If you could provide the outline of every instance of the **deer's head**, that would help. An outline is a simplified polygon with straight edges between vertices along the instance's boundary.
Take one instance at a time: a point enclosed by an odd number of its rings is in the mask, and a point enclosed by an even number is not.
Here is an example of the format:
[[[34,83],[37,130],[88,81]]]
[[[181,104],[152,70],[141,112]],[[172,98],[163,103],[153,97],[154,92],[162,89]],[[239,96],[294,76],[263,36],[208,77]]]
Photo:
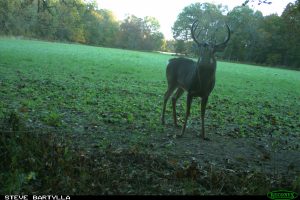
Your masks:
[[[228,25],[226,23],[226,26],[228,34],[226,39],[224,42],[217,44],[215,39],[213,40],[203,42],[199,42],[199,36],[204,29],[203,29],[197,32],[198,27],[198,20],[197,20],[193,22],[191,29],[191,34],[192,38],[194,41],[198,46],[199,52],[199,56],[198,63],[201,65],[206,65],[215,64],[215,58],[214,54],[217,52],[223,51],[226,47],[227,44],[230,39],[230,29]]]

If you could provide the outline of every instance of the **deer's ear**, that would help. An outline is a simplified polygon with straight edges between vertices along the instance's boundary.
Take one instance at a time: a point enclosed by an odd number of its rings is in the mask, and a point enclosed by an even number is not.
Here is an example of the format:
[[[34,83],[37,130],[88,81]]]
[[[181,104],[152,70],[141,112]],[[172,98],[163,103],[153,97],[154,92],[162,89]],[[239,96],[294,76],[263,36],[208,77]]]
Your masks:
[[[214,51],[215,52],[220,52],[225,50],[226,46],[226,44],[223,44],[215,46]]]

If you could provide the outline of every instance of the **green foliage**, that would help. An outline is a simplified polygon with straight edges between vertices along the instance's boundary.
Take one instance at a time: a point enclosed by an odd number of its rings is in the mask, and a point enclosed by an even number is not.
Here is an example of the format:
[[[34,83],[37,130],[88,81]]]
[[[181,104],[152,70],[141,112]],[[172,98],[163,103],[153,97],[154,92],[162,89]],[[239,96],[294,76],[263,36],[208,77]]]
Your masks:
[[[196,18],[199,22],[199,27],[208,29],[210,31],[215,31],[211,29],[217,26],[222,22],[225,17],[222,14],[223,9],[224,9],[221,5],[217,6],[213,4],[207,3],[196,3],[188,6],[184,8],[182,12],[179,14],[177,19],[172,28],[174,40],[175,39],[187,40],[190,39],[190,31],[191,25]],[[201,35],[201,40],[204,41],[211,38],[205,38],[207,37],[211,37],[211,35],[209,34]]]
[[[186,50],[184,41],[182,40],[176,40],[176,42],[174,46],[175,46],[175,52],[178,53],[185,53]]]
[[[108,10],[89,10],[91,11],[85,13],[83,19],[85,28],[86,40],[88,44],[104,46],[114,46],[116,45],[116,41],[119,30],[119,25],[112,12]]]
[[[245,0],[243,4],[242,5],[244,6],[248,4],[249,2],[253,3],[257,3],[258,5],[263,4],[272,4],[272,1],[266,0]]]
[[[290,3],[287,5],[282,15],[283,20],[284,34],[284,45],[283,64],[287,65],[292,66],[299,69],[300,63],[300,39],[299,35],[300,33],[300,0],[296,0],[294,4]]]
[[[257,56],[261,55],[260,53],[256,54],[256,50],[263,48],[263,42],[262,44],[263,39],[259,37],[259,35],[257,32],[259,24],[263,19],[262,12],[256,12],[248,7],[240,6],[241,7],[236,7],[231,11],[227,14],[227,19],[232,28],[234,32],[231,39],[230,44],[228,44],[228,48],[226,49],[225,53],[229,58],[233,60],[242,60],[248,62],[256,62]],[[227,54],[230,52],[230,55]]]
[[[57,127],[61,125],[61,117],[59,113],[53,112],[48,113],[44,118],[43,116],[42,121],[46,123],[48,125]]]
[[[137,17],[133,15],[130,16],[128,16],[120,26],[120,33],[118,41],[118,46],[125,48],[133,49],[138,50],[160,50],[163,44],[163,40],[164,38],[163,34],[159,31],[160,26],[158,20],[152,17],[146,17],[143,19]]]

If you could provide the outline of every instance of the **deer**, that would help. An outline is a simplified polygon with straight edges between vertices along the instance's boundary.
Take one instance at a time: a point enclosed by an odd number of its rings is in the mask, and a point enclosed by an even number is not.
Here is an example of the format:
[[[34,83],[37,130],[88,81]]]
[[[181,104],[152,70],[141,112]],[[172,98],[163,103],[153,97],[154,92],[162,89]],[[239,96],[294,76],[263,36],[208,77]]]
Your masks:
[[[166,75],[168,87],[164,95],[163,109],[162,110],[161,121],[164,126],[165,122],[165,115],[166,105],[169,98],[173,93],[177,89],[172,98],[172,102],[173,118],[175,127],[179,127],[177,123],[176,112],[176,103],[186,90],[187,94],[186,105],[186,112],[183,126],[181,132],[180,137],[184,135],[188,118],[190,114],[190,110],[193,98],[196,97],[201,97],[201,138],[204,140],[210,140],[205,137],[205,130],[204,121],[207,103],[210,94],[214,88],[216,79],[215,75],[216,71],[216,62],[215,53],[218,52],[224,51],[230,39],[230,28],[226,23],[227,33],[227,37],[223,43],[216,44],[216,40],[212,41],[199,42],[199,36],[202,30],[196,35],[196,33],[199,23],[197,19],[192,23],[191,30],[191,35],[193,40],[197,45],[199,52],[198,61],[196,62],[191,59],[181,57],[169,59],[166,69]],[[174,136],[177,137],[176,133]]]

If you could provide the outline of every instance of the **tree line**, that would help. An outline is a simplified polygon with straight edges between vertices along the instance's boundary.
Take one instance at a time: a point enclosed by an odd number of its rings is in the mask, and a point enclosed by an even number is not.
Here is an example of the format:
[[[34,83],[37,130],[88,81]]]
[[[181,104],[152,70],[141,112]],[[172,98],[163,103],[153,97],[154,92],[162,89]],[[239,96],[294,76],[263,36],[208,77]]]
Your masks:
[[[160,26],[158,20],[152,17],[139,18],[133,15],[129,15],[125,20],[119,22],[111,11],[104,9],[98,9],[96,1],[70,0],[10,0],[8,1],[0,1],[0,34],[5,35],[23,36],[49,40],[67,41],[100,46],[116,47],[139,50],[160,50],[164,40],[164,36],[159,30]]]
[[[231,40],[228,44],[226,50],[218,56],[226,60],[262,64],[273,66],[287,66],[300,69],[300,4],[298,0],[294,3],[289,3],[285,9],[281,16],[274,14],[264,17],[260,11],[255,11],[247,6],[239,6],[230,11],[225,7],[221,5],[217,5],[206,3],[196,3],[185,7],[178,17],[172,28],[174,38],[176,39],[175,50],[180,53],[190,54],[195,52],[195,46],[193,49],[193,43],[190,39],[190,29],[192,22],[196,19],[200,20],[201,27],[205,28],[206,32],[200,32],[199,37],[206,41],[211,39],[211,37],[220,42],[226,37],[225,21],[230,26],[232,34]]]
[[[166,41],[163,34],[159,31],[160,27],[158,20],[152,17],[148,17],[140,18],[133,15],[129,15],[122,21],[118,21],[110,10],[99,9],[95,0],[84,1],[82,0],[11,0],[9,1],[0,1],[0,35],[7,35],[22,36],[50,40],[67,41],[99,46],[113,47],[137,50],[147,50],[151,51],[156,50],[168,51],[186,54],[197,54],[197,49],[191,40],[190,33],[190,28],[193,20],[198,19],[201,26],[209,30],[206,34],[200,33],[199,36],[206,40],[223,41],[226,30],[224,27],[224,21],[228,24],[232,31],[232,36],[227,48],[223,53],[218,55],[222,59],[233,61],[263,64],[274,66],[275,65],[286,66],[300,69],[300,4],[298,0],[294,3],[289,3],[285,9],[281,16],[274,14],[264,17],[260,11],[254,11],[246,5],[241,5],[229,11],[227,7],[208,3],[198,3],[192,4],[184,8],[177,18],[172,28],[173,36],[175,40]]]

